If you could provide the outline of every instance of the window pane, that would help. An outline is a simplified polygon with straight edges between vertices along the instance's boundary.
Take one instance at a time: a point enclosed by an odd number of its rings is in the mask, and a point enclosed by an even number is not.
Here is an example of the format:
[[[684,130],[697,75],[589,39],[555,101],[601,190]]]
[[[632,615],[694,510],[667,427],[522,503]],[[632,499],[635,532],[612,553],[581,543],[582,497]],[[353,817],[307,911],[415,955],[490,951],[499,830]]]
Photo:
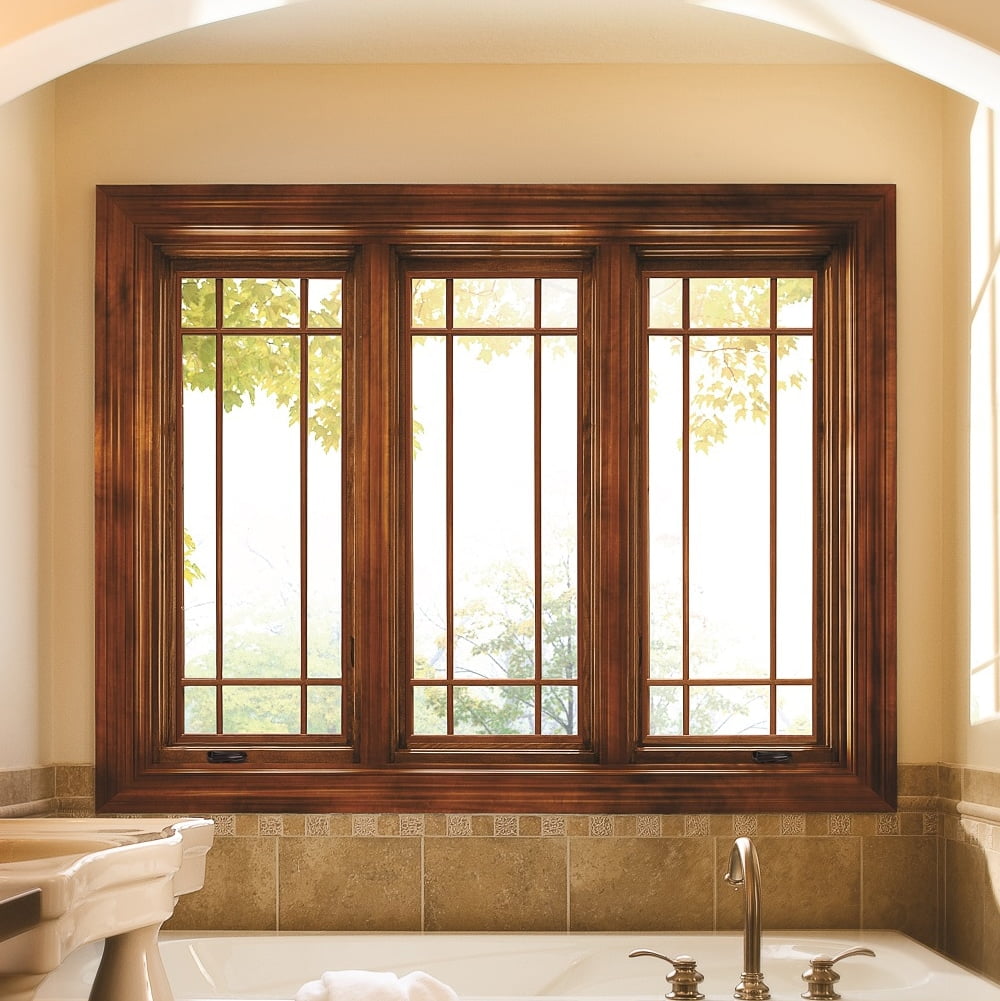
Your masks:
[[[299,469],[299,432],[291,414],[297,407],[299,353],[298,338],[227,336],[223,348],[223,380],[229,388],[224,398],[223,435],[223,677],[296,677],[300,675],[300,607],[301,601]],[[268,391],[279,386],[287,402],[279,403]]]
[[[680,329],[683,324],[683,277],[655,277],[649,279],[648,287],[649,301],[649,327],[656,329]]]
[[[461,735],[491,734],[528,735],[535,733],[534,710],[534,689],[530,687],[495,685],[497,686],[455,687],[455,733]]]
[[[546,735],[575,735],[578,731],[578,689],[574,686],[559,685],[542,688],[542,733]]]
[[[692,678],[767,677],[770,673],[770,443],[767,408],[753,402],[735,403],[723,370],[754,370],[768,384],[769,350],[765,338],[719,337],[692,339],[690,354],[692,407],[691,424],[689,554],[690,672]],[[704,433],[704,423],[711,423],[710,433]]]
[[[445,328],[446,324],[446,297],[447,283],[445,279],[423,278],[412,280],[411,325],[415,327]]]
[[[416,677],[445,676],[447,669],[448,608],[447,603],[447,503],[446,339],[440,335],[414,340],[412,349],[413,457],[413,621],[414,673]],[[427,690],[417,689],[418,694]]]
[[[676,736],[683,734],[683,713],[681,689],[674,687],[656,686],[650,688],[650,710],[649,731],[652,736]]]
[[[453,324],[456,329],[480,327],[491,328],[532,328],[534,324],[534,295],[535,283],[533,278],[506,278],[493,277],[489,278],[454,278],[454,317]]]
[[[181,280],[181,327],[186,328],[214,328],[216,324],[216,282],[214,278],[186,278]]]
[[[342,732],[341,688],[337,686],[310,686],[307,695],[307,723],[306,732],[310,734],[338,734]]]
[[[578,279],[566,277],[562,278],[542,279],[541,316],[541,324],[543,328],[572,328],[577,326],[578,296]]]
[[[811,686],[784,686],[778,685],[776,690],[777,694],[777,710],[776,733],[787,735],[810,735],[813,731],[812,697],[813,691]]]
[[[340,328],[342,324],[342,280],[338,278],[313,278],[308,281],[308,323],[310,327]]]
[[[217,732],[216,713],[216,689],[212,687],[186,687],[184,691],[184,729],[187,734],[213,734]]]
[[[777,468],[776,524],[776,659],[778,676],[785,678],[811,677],[813,670],[813,374],[811,336],[778,336],[778,398],[776,406]]]
[[[515,677],[534,676],[534,650],[534,351],[531,337],[456,337],[454,352],[454,579],[456,676]]]
[[[342,399],[342,360],[341,339],[336,336],[309,337],[309,409],[307,447],[307,502],[308,506],[307,557],[307,675],[312,678],[341,676],[342,616],[342,467],[341,463]]]
[[[683,373],[682,342],[680,337],[652,336],[649,340],[649,511],[650,639],[649,678],[681,678],[683,669],[682,625],[683,612],[683,459],[681,447],[683,436]]]
[[[810,276],[798,278],[777,278],[777,328],[811,328],[813,324],[813,280]]]
[[[414,710],[413,733],[419,735],[438,735],[447,733],[447,707],[448,691],[442,687],[432,687],[416,686],[412,689]]]
[[[300,311],[299,278],[226,278],[223,283],[223,327],[247,327],[280,328],[300,325]]]
[[[691,712],[690,734],[703,736],[722,735],[732,736],[768,734],[770,730],[770,703],[768,686],[741,686],[693,687],[690,694]]]
[[[223,732],[227,734],[241,734],[300,733],[300,695],[298,687],[278,686],[253,686],[240,685],[223,687]]]
[[[216,488],[215,336],[185,335],[182,340],[183,392],[183,435],[182,450],[184,474],[183,512],[184,578],[184,673],[186,677],[214,677],[216,673]],[[211,722],[214,730],[214,708]]]
[[[578,548],[577,541],[577,359],[575,338],[546,336],[542,356],[541,395],[542,426],[541,433],[542,478],[541,485],[542,542],[542,677],[547,678],[576,679],[578,670],[577,607]]]
[[[695,328],[718,328],[741,327],[768,328],[770,324],[770,280],[766,278],[690,278],[690,327]]]

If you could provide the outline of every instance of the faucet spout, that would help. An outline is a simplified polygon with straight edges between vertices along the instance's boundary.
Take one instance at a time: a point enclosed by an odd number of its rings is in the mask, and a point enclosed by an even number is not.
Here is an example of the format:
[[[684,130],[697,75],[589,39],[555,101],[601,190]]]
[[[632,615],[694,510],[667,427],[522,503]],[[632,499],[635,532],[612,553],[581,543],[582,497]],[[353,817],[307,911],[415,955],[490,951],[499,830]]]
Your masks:
[[[743,974],[735,989],[734,996],[739,1001],[767,1001],[770,997],[770,990],[764,981],[761,965],[760,879],[758,858],[755,847],[747,837],[736,838],[731,850],[728,867],[723,879],[737,890],[742,889],[744,902],[744,945]]]

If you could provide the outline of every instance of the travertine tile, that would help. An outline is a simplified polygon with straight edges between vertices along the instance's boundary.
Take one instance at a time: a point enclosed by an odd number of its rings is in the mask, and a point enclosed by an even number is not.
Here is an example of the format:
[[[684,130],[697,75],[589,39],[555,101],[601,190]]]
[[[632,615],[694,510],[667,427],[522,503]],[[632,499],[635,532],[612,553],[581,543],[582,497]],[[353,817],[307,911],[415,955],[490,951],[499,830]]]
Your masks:
[[[862,869],[863,877],[862,922],[864,928],[886,928],[900,930],[932,947],[937,947],[937,906],[938,900],[936,844],[933,838],[903,836],[898,838],[870,837],[862,838]]]
[[[570,839],[570,928],[574,931],[708,929],[713,927],[713,848],[711,839],[673,838]]]
[[[765,928],[858,928],[860,919],[860,839],[855,837],[821,838],[781,836],[753,839],[759,858],[761,875],[762,921]],[[732,845],[732,840],[718,839],[719,862],[717,919],[720,930],[742,927],[743,917],[741,892],[724,883],[721,874],[727,863]]]
[[[957,766],[946,764],[939,764],[938,769],[939,787],[938,795],[944,799],[958,801],[964,799],[962,790],[963,774],[963,769]]]
[[[566,841],[560,838],[458,837],[426,840],[424,848],[425,931],[514,931],[553,931],[566,929]]]
[[[983,928],[986,870],[983,853],[979,847],[948,841],[944,853],[945,875],[945,898],[944,903],[945,929],[944,948],[948,955],[960,962],[978,969],[981,967],[983,952]]]
[[[938,796],[939,782],[939,766],[935,764],[900,764],[898,768],[898,793],[900,797],[909,796],[934,797]]]
[[[1000,982],[1000,948],[996,947],[1000,940],[1000,853],[994,851],[986,852],[986,883],[984,887],[983,949],[982,972]]]
[[[94,793],[94,768],[90,765],[55,765],[55,781],[56,797],[92,797]]]
[[[166,927],[179,929],[276,930],[276,838],[234,837],[217,838],[207,856],[205,885],[202,890],[179,897],[174,915]]]
[[[374,837],[330,838],[286,838],[279,839],[279,884],[278,923],[281,930],[330,930],[399,931],[420,929],[420,842],[413,839]]]
[[[973,803],[994,807],[1000,807],[1000,772],[989,771],[980,769],[966,768],[964,772],[963,798]]]

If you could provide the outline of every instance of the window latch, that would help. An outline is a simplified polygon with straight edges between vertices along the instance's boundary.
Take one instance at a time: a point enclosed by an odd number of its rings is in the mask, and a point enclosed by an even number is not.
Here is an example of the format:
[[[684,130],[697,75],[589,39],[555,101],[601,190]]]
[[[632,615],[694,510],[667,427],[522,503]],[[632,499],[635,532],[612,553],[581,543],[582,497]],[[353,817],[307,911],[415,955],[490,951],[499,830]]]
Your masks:
[[[753,760],[758,763],[771,764],[788,762],[792,760],[792,752],[776,750],[756,750],[752,752]]]
[[[244,751],[230,750],[211,750],[207,752],[207,760],[211,763],[244,763],[247,759],[247,753]]]

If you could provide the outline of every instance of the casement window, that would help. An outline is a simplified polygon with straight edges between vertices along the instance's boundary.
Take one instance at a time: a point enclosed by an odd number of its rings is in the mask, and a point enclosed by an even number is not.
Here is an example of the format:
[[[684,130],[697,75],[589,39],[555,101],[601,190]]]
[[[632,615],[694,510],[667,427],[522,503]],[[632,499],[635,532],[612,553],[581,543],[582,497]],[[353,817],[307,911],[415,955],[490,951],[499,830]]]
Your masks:
[[[102,810],[654,812],[884,809],[895,800],[894,204],[892,187],[343,187],[103,188],[98,191],[97,346],[97,782]]]

